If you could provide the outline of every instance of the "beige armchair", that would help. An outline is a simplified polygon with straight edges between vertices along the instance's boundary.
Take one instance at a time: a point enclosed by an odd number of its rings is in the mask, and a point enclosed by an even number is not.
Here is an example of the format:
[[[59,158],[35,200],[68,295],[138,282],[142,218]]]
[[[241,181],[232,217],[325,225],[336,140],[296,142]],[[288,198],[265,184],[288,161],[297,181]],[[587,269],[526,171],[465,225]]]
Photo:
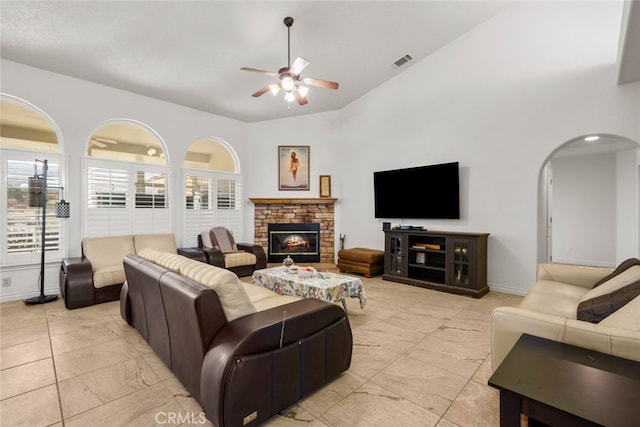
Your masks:
[[[240,277],[251,275],[256,270],[266,268],[266,255],[263,248],[257,244],[240,243],[236,243],[231,231],[224,227],[214,227],[208,231],[202,232],[198,237],[198,242],[199,248],[205,252],[209,264],[224,268],[233,272]]]

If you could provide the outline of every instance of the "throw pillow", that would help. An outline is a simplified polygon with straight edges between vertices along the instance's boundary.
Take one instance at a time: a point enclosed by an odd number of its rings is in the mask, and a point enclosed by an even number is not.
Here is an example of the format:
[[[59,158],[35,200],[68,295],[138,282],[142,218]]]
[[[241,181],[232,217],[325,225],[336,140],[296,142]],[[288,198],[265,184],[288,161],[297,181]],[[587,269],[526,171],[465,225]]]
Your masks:
[[[612,278],[586,293],[581,300],[577,309],[577,319],[590,322],[597,323],[604,319],[626,304],[640,294],[640,265],[634,265]]]
[[[594,288],[599,286],[604,283],[613,278],[619,274],[625,271],[629,268],[635,265],[640,265],[640,259],[636,258],[629,258],[621,263],[615,268],[613,272],[595,283]]]

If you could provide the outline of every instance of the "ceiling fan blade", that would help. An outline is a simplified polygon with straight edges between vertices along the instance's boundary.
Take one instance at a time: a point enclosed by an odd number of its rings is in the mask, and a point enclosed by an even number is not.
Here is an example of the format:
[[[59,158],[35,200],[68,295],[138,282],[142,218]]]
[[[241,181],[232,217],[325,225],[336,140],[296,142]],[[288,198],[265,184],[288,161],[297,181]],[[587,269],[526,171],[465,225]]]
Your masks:
[[[329,89],[337,90],[339,86],[339,83],[331,81],[311,78],[307,77],[301,79],[303,83],[314,86],[321,87]]]
[[[100,148],[104,148],[107,147],[107,144],[99,141],[95,139],[91,139],[90,141],[91,145],[94,145]]]
[[[300,74],[309,63],[306,59],[299,57],[295,59],[295,60],[289,71],[293,74],[298,75]]]
[[[95,137],[91,139],[102,143],[111,144],[117,144],[118,142],[118,141],[111,139],[96,137]]]
[[[265,93],[269,90],[269,86],[265,86],[257,91],[250,96],[255,97],[259,97]]]
[[[304,97],[296,90],[294,90],[293,93],[299,105],[306,105],[308,102],[308,100]]]
[[[254,72],[278,77],[280,75],[277,73],[268,71],[254,68],[246,67],[242,67],[241,70],[246,71]]]

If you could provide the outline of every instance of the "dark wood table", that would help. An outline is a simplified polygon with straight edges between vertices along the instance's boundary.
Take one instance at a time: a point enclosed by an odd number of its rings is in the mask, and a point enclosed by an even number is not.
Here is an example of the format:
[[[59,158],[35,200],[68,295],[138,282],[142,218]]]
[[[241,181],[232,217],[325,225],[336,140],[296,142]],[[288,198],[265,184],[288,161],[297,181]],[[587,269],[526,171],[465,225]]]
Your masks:
[[[521,414],[527,416],[534,426],[538,421],[544,425],[568,427],[573,426],[640,426],[640,363],[626,359],[529,335],[524,333],[488,381],[489,385],[500,390],[500,425],[512,427],[520,425]]]

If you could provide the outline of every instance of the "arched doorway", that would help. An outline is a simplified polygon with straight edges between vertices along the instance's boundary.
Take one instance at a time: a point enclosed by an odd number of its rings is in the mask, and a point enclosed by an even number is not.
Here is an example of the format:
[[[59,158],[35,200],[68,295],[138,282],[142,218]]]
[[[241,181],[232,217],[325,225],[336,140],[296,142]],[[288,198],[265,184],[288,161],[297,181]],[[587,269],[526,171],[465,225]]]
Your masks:
[[[640,144],[622,136],[607,134],[582,135],[565,142],[550,154],[541,169],[539,182],[538,239],[538,261],[613,267],[626,258],[639,255],[640,250],[639,223],[640,199]]]

